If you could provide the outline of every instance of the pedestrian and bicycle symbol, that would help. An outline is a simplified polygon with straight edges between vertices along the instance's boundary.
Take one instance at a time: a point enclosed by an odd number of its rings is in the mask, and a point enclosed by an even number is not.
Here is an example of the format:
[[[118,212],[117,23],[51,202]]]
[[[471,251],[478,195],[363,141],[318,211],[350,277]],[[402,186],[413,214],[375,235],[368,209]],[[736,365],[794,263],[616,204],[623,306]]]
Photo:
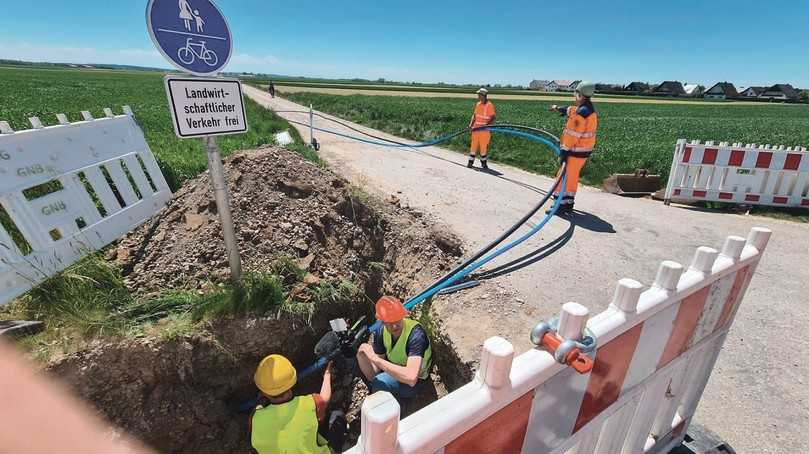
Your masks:
[[[149,32],[156,47],[172,64],[183,71],[202,76],[218,73],[227,63],[232,53],[232,37],[226,20],[216,5],[210,0],[150,0],[146,13]]]

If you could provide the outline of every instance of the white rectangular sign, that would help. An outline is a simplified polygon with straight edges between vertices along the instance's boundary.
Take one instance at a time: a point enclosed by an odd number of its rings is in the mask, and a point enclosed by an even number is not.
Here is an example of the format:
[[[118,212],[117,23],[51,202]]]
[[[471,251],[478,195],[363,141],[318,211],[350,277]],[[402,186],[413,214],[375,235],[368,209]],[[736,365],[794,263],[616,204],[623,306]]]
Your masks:
[[[244,133],[248,131],[240,81],[233,79],[211,79],[174,76],[166,76],[164,80],[174,127],[176,135],[181,138]]]

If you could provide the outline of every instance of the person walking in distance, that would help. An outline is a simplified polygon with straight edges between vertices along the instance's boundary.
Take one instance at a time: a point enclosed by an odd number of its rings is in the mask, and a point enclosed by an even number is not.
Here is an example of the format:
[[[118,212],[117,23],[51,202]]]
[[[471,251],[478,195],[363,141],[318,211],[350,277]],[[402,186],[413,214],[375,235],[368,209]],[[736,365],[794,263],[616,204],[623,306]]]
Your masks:
[[[556,214],[566,214],[573,210],[581,170],[594,149],[598,121],[596,111],[591,99],[595,90],[595,84],[582,80],[574,91],[575,105],[566,107],[553,105],[548,110],[558,112],[567,118],[565,126],[560,139],[560,173],[562,164],[566,163],[566,179],[565,194],[560,204]],[[556,187],[553,197],[558,200],[560,188]]]
[[[496,114],[494,104],[488,100],[488,90],[485,88],[481,88],[477,91],[478,101],[475,106],[473,114],[470,120],[469,127],[471,129],[492,124],[494,123]],[[471,143],[469,159],[467,167],[473,168],[476,152],[479,152],[482,169],[488,169],[487,158],[488,147],[491,139],[491,132],[488,130],[473,130],[471,134]]]

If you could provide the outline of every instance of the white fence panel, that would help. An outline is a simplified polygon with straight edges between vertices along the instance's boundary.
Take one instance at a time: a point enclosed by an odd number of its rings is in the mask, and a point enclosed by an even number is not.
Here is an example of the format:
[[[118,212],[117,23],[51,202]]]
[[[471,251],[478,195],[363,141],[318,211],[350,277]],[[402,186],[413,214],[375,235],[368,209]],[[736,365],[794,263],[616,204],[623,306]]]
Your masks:
[[[804,147],[771,147],[767,145],[722,143],[715,145],[711,142],[687,141],[682,139],[677,141],[668,182],[664,198],[667,204],[672,200],[687,201],[705,201],[809,208],[809,153]]]
[[[675,262],[663,261],[652,287],[642,293],[642,284],[628,278],[619,281],[611,306],[585,323],[597,343],[591,368],[578,371],[557,362],[546,348],[531,349],[515,358],[512,345],[499,337],[485,341],[481,367],[473,381],[399,422],[398,405],[390,394],[375,393],[363,408],[361,441],[349,452],[370,454],[453,453],[473,454],[499,452],[541,454],[614,454],[665,453],[682,441],[703,392],[737,310],[771,234],[768,229],[754,228],[746,239],[733,236],[727,238],[721,252],[707,247],[699,247],[688,269]],[[579,334],[587,317],[563,317],[558,332],[573,332],[569,325],[578,323]],[[573,314],[567,303],[562,312]]]
[[[37,117],[30,118],[33,129],[14,132],[6,122],[0,122],[0,203],[3,210],[0,214],[0,304],[4,304],[83,257],[109,244],[162,209],[172,194],[130,109],[125,105],[123,115],[114,116],[110,109],[105,109],[105,118],[93,119],[89,112],[82,112],[83,121],[70,124],[64,114],[57,114],[58,125],[45,127]]]

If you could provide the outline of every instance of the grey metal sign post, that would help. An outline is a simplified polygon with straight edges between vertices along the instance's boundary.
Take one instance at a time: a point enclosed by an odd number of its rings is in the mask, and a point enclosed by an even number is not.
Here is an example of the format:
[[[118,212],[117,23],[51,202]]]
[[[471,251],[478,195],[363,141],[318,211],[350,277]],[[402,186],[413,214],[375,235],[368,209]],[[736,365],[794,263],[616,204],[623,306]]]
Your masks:
[[[167,76],[164,80],[175,132],[179,138],[202,137],[208,161],[211,183],[222,227],[233,283],[239,283],[241,275],[241,260],[232,217],[225,173],[215,135],[244,133],[248,130],[240,81],[231,79],[182,77]],[[227,21],[221,12],[211,0],[150,0],[146,14],[149,33],[157,49],[177,68],[196,76],[215,76],[227,63],[232,53],[232,37]]]

